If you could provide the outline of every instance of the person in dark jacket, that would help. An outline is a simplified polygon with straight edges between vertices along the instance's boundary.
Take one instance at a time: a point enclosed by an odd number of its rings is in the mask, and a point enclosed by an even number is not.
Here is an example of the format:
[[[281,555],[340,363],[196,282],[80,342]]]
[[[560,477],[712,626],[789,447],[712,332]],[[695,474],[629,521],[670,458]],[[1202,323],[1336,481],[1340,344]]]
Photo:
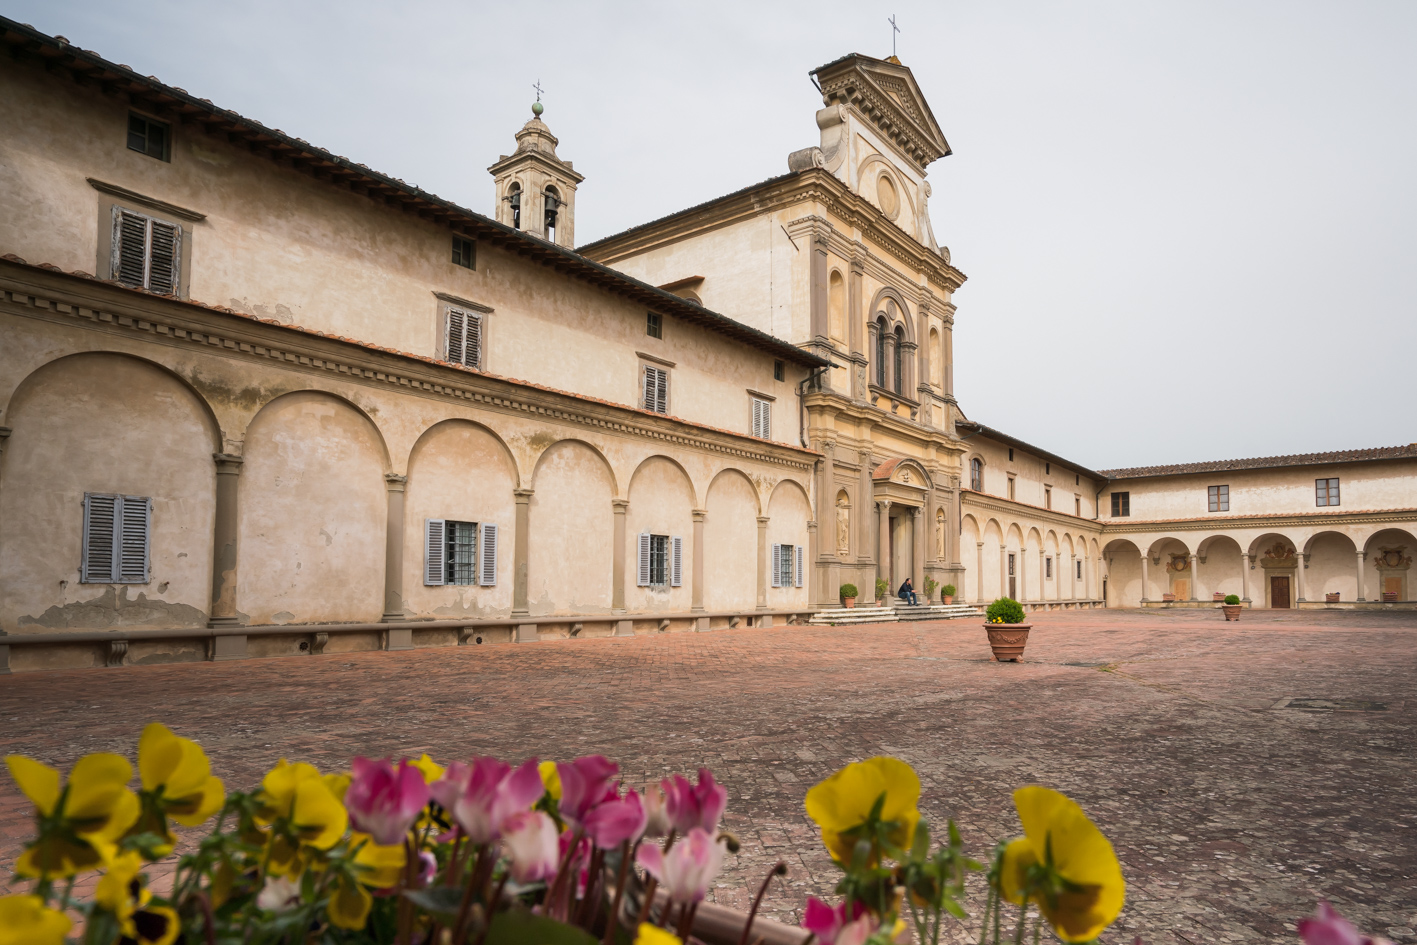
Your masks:
[[[914,591],[911,579],[907,577],[898,590],[897,597],[908,602],[912,606],[917,605],[917,601],[916,592]]]

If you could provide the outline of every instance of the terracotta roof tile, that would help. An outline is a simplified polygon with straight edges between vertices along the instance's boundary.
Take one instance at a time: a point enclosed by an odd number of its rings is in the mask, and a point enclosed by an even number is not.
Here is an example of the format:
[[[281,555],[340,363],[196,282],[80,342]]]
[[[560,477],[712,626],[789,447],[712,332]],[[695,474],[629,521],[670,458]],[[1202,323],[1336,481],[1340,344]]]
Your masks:
[[[1417,459],[1417,442],[1401,446],[1276,456],[1099,470],[1101,474],[1113,480],[1159,476],[1180,475],[1252,469],[1320,465],[1410,458]]]

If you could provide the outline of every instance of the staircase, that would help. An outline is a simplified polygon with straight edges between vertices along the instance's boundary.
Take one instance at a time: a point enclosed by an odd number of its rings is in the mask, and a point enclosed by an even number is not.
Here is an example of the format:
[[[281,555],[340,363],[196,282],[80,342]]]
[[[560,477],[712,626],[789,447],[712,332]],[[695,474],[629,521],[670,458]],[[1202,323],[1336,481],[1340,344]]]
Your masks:
[[[835,608],[818,611],[809,622],[813,626],[834,626],[886,622],[936,620],[977,617],[981,616],[980,610],[972,606],[963,604],[922,604],[914,606],[898,604],[890,604],[879,607]]]
[[[980,610],[975,607],[964,604],[923,604],[915,606],[899,605],[895,606],[896,620],[904,621],[941,620],[972,617],[977,618],[982,616]]]

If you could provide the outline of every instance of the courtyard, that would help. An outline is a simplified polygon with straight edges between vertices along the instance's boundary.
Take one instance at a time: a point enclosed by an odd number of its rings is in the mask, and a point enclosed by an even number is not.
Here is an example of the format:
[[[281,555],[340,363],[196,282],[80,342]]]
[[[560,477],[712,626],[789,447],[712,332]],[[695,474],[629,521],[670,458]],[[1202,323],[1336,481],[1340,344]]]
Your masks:
[[[1036,614],[1024,664],[994,663],[976,621],[823,628],[786,627],[637,637],[28,674],[0,678],[0,747],[65,767],[86,751],[118,751],[132,758],[141,726],[156,719],[203,744],[228,788],[250,788],[280,756],[337,770],[352,757],[431,753],[441,762],[487,753],[514,760],[606,753],[634,786],[705,765],[729,788],[727,826],[743,843],[714,891],[717,902],[747,908],[751,892],[779,858],[790,868],[768,893],[764,912],[794,924],[806,894],[829,895],[837,876],[801,806],[806,789],[847,762],[884,753],[913,764],[923,781],[922,812],[937,827],[953,816],[976,858],[1019,831],[1009,792],[1027,782],[1045,783],[1076,798],[1113,841],[1128,881],[1127,908],[1103,941],[1160,943],[1295,942],[1294,924],[1323,896],[1368,932],[1417,942],[1417,799],[1413,796],[1417,614],[1248,610],[1236,625],[1210,610],[1068,612]],[[0,780],[0,862],[5,880],[30,828],[28,804],[7,778]],[[976,878],[969,910],[978,915],[984,884]]]

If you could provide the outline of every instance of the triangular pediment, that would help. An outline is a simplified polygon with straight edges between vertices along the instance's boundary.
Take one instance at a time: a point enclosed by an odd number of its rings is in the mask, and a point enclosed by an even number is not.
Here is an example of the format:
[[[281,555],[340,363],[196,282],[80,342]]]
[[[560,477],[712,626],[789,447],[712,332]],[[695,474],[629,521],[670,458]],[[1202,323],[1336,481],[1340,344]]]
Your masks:
[[[822,89],[824,104],[838,104],[853,107],[871,122],[895,149],[921,169],[940,157],[950,154],[951,149],[909,68],[896,62],[876,59],[859,54],[852,54],[812,71]]]

